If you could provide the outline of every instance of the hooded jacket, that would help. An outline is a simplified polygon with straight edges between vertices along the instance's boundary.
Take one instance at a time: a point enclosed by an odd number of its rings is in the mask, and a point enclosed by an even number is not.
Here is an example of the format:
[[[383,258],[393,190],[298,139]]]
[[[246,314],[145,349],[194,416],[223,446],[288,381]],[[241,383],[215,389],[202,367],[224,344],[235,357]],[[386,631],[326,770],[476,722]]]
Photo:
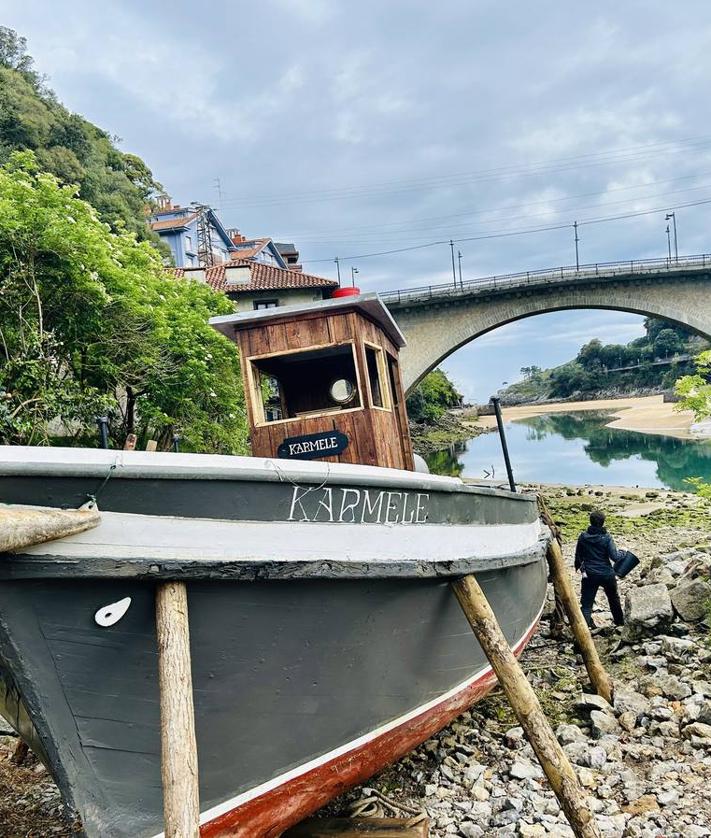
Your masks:
[[[607,576],[614,572],[613,565],[619,556],[614,540],[604,527],[591,526],[586,531],[580,534],[576,547],[575,560],[575,570],[583,569],[586,573]]]

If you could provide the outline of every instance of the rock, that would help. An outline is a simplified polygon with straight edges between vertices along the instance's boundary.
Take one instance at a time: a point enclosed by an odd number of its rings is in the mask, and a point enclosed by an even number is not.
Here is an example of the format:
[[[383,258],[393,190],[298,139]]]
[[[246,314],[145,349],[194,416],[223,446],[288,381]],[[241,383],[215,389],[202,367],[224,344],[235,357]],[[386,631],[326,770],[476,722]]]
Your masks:
[[[575,742],[586,742],[586,737],[582,730],[577,726],[569,724],[560,724],[556,729],[556,735],[561,745],[565,745]]]
[[[679,795],[677,791],[673,789],[670,789],[661,791],[656,794],[656,799],[660,806],[667,806],[677,801],[679,797]]]
[[[620,727],[614,716],[608,713],[598,710],[592,710],[590,714],[593,736],[599,738],[606,734],[618,734],[620,731]]]
[[[694,721],[707,725],[711,725],[711,701],[705,698],[701,704],[700,704],[698,712]]]
[[[649,700],[639,692],[619,686],[615,687],[613,702],[614,710],[621,715],[627,713],[633,713],[637,721],[643,715],[649,712]]]
[[[699,722],[693,722],[685,727],[683,730],[683,736],[686,738],[696,737],[705,740],[711,740],[711,725]]]
[[[485,834],[483,829],[475,823],[465,822],[459,826],[459,834],[465,838],[482,838]]]
[[[678,662],[688,661],[693,658],[698,650],[698,645],[695,641],[688,638],[681,638],[666,636],[661,637],[662,647],[662,653],[672,660]]]
[[[647,632],[667,626],[672,622],[674,613],[670,596],[665,584],[658,583],[630,589],[625,598],[624,611],[626,623],[624,633],[626,639],[644,636]]]
[[[626,711],[621,713],[618,719],[618,722],[625,731],[630,732],[635,729],[638,719],[637,714],[632,711]]]
[[[630,815],[638,815],[646,813],[646,812],[658,810],[659,806],[657,799],[654,795],[649,794],[647,795],[643,795],[627,805],[622,807],[624,812]]]
[[[585,717],[589,715],[594,710],[613,714],[613,708],[604,698],[595,694],[590,694],[582,693],[580,697],[575,701],[573,706],[577,713]]]
[[[517,779],[523,779],[540,778],[542,775],[542,771],[540,768],[529,762],[521,760],[518,760],[514,762],[509,771],[510,777]]]
[[[708,603],[711,598],[711,584],[701,579],[694,579],[690,581],[678,584],[671,592],[671,601],[675,610],[684,622],[698,622],[705,617]]]
[[[526,741],[522,727],[514,727],[506,732],[504,735],[505,742],[508,747],[512,749],[517,749],[522,747]]]
[[[673,700],[681,700],[691,695],[691,688],[676,676],[661,672],[657,672],[643,678],[640,683],[640,687],[645,695],[650,697],[662,695]]]

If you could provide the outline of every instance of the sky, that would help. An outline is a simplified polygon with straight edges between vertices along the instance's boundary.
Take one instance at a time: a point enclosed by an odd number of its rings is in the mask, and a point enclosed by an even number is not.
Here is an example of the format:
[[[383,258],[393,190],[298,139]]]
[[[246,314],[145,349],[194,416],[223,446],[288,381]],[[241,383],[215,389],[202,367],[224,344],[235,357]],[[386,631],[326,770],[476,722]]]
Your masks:
[[[711,212],[711,197],[711,142],[707,98],[711,83],[711,9],[707,0],[632,0],[574,4],[553,0],[502,4],[493,0],[360,0],[261,0],[260,4],[218,0],[200,6],[179,0],[169,4],[106,0],[0,0],[0,22],[25,36],[37,66],[64,104],[121,139],[120,148],[141,155],[176,203],[205,202],[217,207],[224,223],[247,234],[296,243],[306,271],[335,277],[338,255],[344,282],[355,267],[363,290],[384,290],[452,281],[450,238],[460,253],[463,279],[575,263],[572,221],[580,221],[580,263],[667,255],[666,210],[677,212],[680,254],[706,253]],[[522,365],[550,366],[568,360],[591,337],[624,342],[643,333],[639,316],[616,312],[580,311],[549,314],[510,324],[460,349],[442,364],[469,399],[483,402],[505,381],[515,381]]]

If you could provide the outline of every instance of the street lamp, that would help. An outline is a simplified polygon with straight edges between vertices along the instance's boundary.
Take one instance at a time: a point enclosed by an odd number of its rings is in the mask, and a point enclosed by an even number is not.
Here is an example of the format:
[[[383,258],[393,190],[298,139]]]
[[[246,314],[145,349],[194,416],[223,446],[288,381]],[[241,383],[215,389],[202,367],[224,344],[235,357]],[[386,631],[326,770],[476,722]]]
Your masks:
[[[675,212],[671,212],[666,214],[665,219],[666,221],[673,220],[674,247],[675,255],[675,260],[678,264],[678,247],[677,228]]]
[[[355,274],[356,274],[360,273],[358,269],[354,267],[351,267],[352,285],[354,288],[355,286]]]
[[[669,224],[667,224],[666,229],[666,233],[668,245],[668,263],[671,263],[671,247],[670,228]]]

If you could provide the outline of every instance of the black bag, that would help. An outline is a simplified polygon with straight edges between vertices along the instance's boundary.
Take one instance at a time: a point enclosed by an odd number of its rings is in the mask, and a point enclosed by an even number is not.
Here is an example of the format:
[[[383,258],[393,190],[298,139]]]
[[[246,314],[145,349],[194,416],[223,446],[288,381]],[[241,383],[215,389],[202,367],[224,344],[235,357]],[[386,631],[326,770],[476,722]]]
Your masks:
[[[628,550],[618,550],[618,558],[614,565],[614,571],[617,577],[622,578],[629,574],[640,562],[637,556]]]

